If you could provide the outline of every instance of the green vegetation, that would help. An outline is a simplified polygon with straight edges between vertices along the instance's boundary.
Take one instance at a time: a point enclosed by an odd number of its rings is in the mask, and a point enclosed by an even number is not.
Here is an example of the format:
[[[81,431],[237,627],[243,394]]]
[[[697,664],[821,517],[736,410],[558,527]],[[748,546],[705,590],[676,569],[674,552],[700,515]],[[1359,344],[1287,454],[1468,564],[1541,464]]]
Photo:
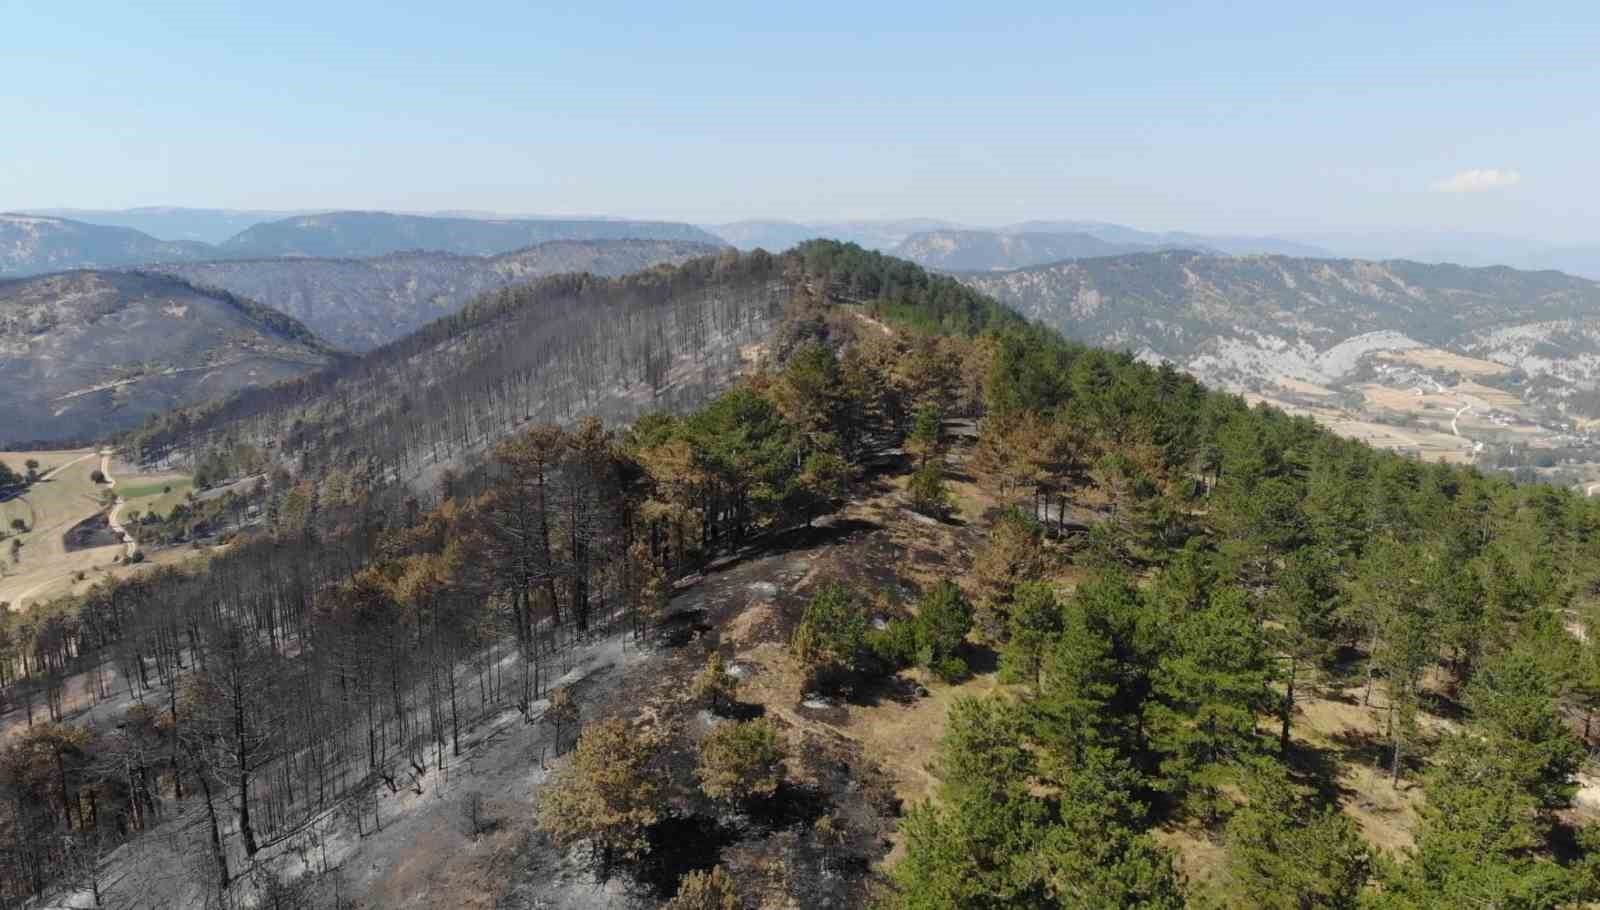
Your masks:
[[[967,663],[958,653],[973,626],[973,609],[958,586],[947,580],[937,584],[920,598],[913,618],[892,620],[885,629],[868,631],[866,641],[869,649],[889,668],[896,669],[915,664],[929,670],[947,682],[956,682],[967,676]]]
[[[119,481],[116,491],[126,501],[128,509],[137,511],[142,516],[148,516],[158,519],[167,519],[176,507],[187,502],[189,493],[194,489],[194,482],[188,478],[175,478],[156,482],[125,484]],[[130,521],[134,520],[130,513]]]
[[[844,685],[862,667],[861,660],[865,651],[868,622],[864,607],[849,589],[839,583],[825,587],[810,600],[791,641],[791,649],[806,675],[805,684],[808,688],[834,689]]]

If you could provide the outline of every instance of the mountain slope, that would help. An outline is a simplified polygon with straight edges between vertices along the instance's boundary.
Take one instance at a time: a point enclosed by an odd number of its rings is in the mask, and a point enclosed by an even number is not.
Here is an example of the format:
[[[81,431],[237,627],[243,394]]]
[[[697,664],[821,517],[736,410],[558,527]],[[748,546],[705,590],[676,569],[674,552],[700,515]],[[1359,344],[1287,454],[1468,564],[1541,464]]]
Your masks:
[[[56,217],[0,213],[0,277],[39,274],[78,268],[110,268],[160,260],[189,259],[208,255],[212,248],[200,243],[163,241],[129,228],[97,225]]]
[[[278,258],[164,264],[151,270],[177,275],[202,286],[219,288],[260,302],[299,319],[324,339],[354,351],[368,350],[394,340],[436,318],[454,313],[476,295],[546,275],[580,271],[614,278],[661,263],[676,263],[715,252],[721,247],[690,241],[650,240],[552,241],[491,258],[432,252],[399,253],[368,259]]]
[[[985,271],[1018,268],[1076,258],[1109,256],[1154,250],[1153,246],[1145,244],[1109,242],[1086,233],[1024,233],[1006,234],[989,231],[941,230],[917,233],[905,239],[892,250],[892,254],[915,262],[926,267],[951,271]]]
[[[1398,261],[1326,260],[1271,256],[1233,257],[1166,252],[1063,263],[1006,272],[960,276],[965,283],[1081,340],[1170,360],[1212,382],[1247,388],[1284,378],[1325,385],[1356,375],[1365,359],[1380,352],[1432,347],[1519,369],[1554,384],[1548,393],[1557,399],[1600,384],[1600,284],[1555,272],[1524,272],[1502,267],[1477,268]]]
[[[422,479],[473,454],[531,420],[562,421],[583,413],[624,421],[648,410],[690,407],[721,390],[769,337],[793,288],[785,280],[786,261],[764,254],[724,252],[613,279],[565,273],[482,295],[461,310],[362,356],[340,361],[291,383],[244,390],[228,400],[189,410],[131,434],[125,442],[144,461],[160,460],[200,433],[270,442],[301,464],[332,464],[359,457],[393,477]]]
[[[667,222],[546,220],[494,220],[463,218],[443,218],[375,212],[338,212],[326,214],[298,216],[249,227],[220,246],[222,254],[229,257],[295,256],[326,257],[369,257],[410,250],[426,250],[478,256],[495,255],[553,240],[645,239],[694,241],[721,244],[717,237],[691,225]]]
[[[202,290],[174,277],[115,272],[78,271],[0,282],[0,389],[0,446],[33,441],[98,439],[140,423],[147,415],[295,376],[330,362],[330,350],[299,322],[280,313],[227,294]]]

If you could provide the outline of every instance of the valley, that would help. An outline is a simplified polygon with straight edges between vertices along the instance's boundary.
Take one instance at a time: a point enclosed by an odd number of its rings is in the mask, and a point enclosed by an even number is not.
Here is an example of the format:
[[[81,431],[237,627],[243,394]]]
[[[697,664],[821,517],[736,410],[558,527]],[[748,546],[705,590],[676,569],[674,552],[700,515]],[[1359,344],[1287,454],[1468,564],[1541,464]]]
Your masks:
[[[9,392],[0,402],[0,445],[103,439],[164,411],[307,373],[336,359],[333,351],[293,318],[233,295],[201,289],[176,278],[123,272],[79,271],[0,282],[0,380]]]

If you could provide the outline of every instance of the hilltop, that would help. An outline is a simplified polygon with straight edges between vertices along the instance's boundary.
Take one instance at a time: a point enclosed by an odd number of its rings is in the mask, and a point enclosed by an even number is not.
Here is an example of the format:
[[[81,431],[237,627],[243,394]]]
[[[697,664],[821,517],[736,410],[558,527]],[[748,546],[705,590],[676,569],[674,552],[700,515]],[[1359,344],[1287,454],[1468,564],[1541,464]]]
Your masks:
[[[275,256],[344,257],[369,257],[410,250],[424,250],[483,256],[500,254],[552,240],[632,239],[690,241],[722,245],[717,237],[693,226],[679,223],[615,220],[498,220],[404,215],[382,212],[338,212],[300,216],[254,225],[221,244],[218,251],[226,258]]]
[[[155,271],[176,275],[202,286],[219,288],[255,300],[299,319],[328,342],[359,352],[396,340],[432,320],[455,312],[471,299],[486,292],[552,274],[585,272],[613,278],[661,263],[676,263],[717,252],[719,246],[695,241],[625,240],[556,240],[501,255],[484,257],[425,251],[394,253],[367,259],[279,258],[170,263],[152,267]]]
[[[297,375],[331,362],[331,350],[298,320],[229,294],[201,289],[175,277],[104,271],[76,271],[0,283],[0,385],[8,391],[0,403],[0,445],[53,440],[97,439],[136,425],[149,415]]]
[[[0,277],[26,275],[81,268],[109,268],[162,260],[190,259],[206,255],[212,248],[202,243],[160,240],[130,228],[90,224],[58,217],[0,213]]]

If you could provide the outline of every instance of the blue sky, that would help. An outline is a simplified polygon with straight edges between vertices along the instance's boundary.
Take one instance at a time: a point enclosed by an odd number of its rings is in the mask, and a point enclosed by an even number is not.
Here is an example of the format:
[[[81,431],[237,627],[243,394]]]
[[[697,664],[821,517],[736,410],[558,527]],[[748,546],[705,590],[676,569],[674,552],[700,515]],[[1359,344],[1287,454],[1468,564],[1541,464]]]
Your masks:
[[[1406,3],[1081,4],[1077,3],[598,3],[543,9],[532,3],[196,2],[0,1],[0,209],[168,204],[254,208],[482,209],[513,212],[596,213],[695,220],[933,216],[990,224],[1032,218],[1104,219],[1154,229],[1243,232],[1442,228],[1524,234],[1560,241],[1600,242],[1600,182],[1592,177],[1600,142],[1600,3],[1493,5]]]

